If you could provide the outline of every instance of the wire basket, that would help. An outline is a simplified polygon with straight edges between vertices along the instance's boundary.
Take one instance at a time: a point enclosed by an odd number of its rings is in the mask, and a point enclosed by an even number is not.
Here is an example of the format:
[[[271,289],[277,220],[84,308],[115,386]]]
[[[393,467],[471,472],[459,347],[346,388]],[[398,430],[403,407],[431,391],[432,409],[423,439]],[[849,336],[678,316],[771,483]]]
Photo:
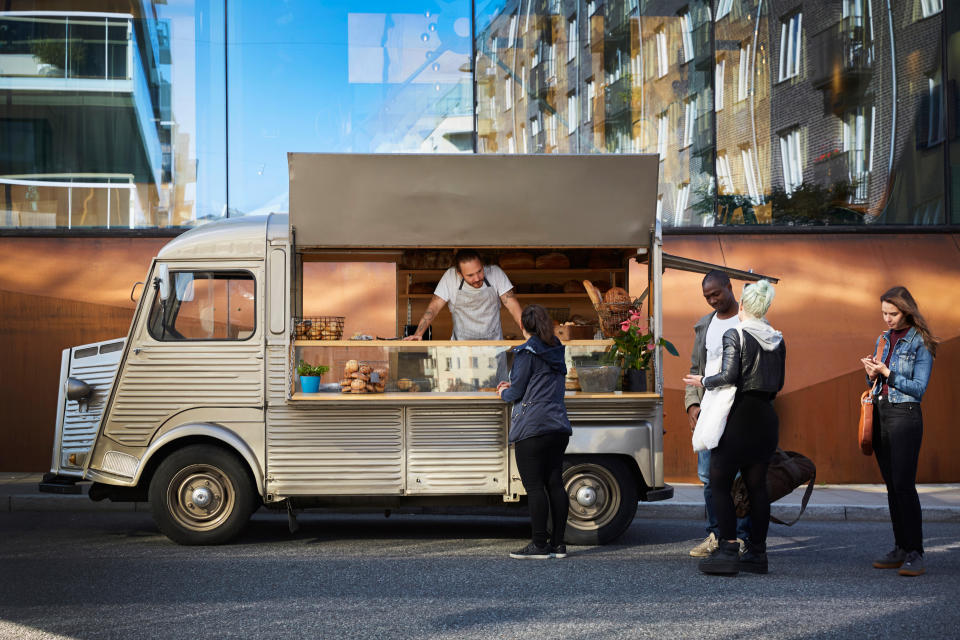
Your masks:
[[[557,324],[561,324],[569,320],[571,311],[569,307],[546,307],[546,310],[550,318]]]
[[[601,329],[605,337],[614,337],[621,331],[621,324],[629,319],[630,315],[630,309],[635,307],[630,303],[608,303],[604,302],[596,305],[597,312],[600,319]]]
[[[338,340],[342,339],[345,316],[316,316],[312,317],[295,318],[294,333],[296,339],[309,340]]]

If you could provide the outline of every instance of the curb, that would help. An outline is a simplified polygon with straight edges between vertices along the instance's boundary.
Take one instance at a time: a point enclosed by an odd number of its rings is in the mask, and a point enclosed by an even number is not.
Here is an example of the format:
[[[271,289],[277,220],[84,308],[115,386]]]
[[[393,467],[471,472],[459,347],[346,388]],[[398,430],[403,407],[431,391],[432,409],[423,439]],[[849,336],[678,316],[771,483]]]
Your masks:
[[[90,500],[87,495],[24,494],[7,496],[1,503],[0,512],[135,512],[146,513],[151,511],[148,502],[125,502],[115,503],[108,500],[97,502]],[[889,521],[888,507],[880,505],[808,505],[802,520],[823,521]],[[649,503],[640,502],[635,519],[677,519],[698,520],[706,518],[703,502],[665,501]],[[922,508],[923,522],[960,522],[960,507],[944,506],[928,506]],[[773,504],[771,514],[785,521],[793,520],[799,512],[799,505],[781,505]]]

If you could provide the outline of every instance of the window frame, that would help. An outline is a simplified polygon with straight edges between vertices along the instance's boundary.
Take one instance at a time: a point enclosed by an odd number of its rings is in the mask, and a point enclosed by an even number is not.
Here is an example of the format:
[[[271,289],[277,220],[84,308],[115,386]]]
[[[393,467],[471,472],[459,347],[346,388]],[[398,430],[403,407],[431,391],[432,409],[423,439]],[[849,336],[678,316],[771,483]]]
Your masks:
[[[225,343],[239,343],[251,341],[258,336],[259,328],[259,297],[256,274],[250,269],[238,268],[196,267],[180,267],[169,271],[171,283],[175,282],[176,275],[182,273],[208,273],[221,276],[230,275],[247,275],[253,286],[253,326],[248,336],[244,338],[182,338],[168,339],[157,336],[154,332],[154,313],[160,303],[159,284],[153,286],[153,295],[145,321],[145,326],[148,337],[154,342],[166,344],[171,343],[179,344],[220,342]],[[168,313],[174,321],[173,330],[175,330],[175,321],[180,311],[181,301],[177,301],[176,307]],[[172,286],[168,302],[175,299],[175,286]],[[163,319],[160,327],[167,324],[167,320]],[[230,278],[244,280],[248,278]]]

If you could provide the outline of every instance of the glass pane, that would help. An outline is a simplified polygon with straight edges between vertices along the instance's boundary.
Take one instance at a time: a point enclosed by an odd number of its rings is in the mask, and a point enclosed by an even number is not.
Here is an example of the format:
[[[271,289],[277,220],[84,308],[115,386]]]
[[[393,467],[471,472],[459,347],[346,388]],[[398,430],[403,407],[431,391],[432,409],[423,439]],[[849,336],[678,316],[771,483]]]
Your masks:
[[[171,276],[172,287],[168,299],[164,302],[157,294],[152,308],[149,323],[150,334],[157,340],[166,341],[193,340],[244,340],[252,336],[255,330],[255,311],[254,278],[246,273],[174,272]]]
[[[231,209],[239,213],[287,211],[288,173],[287,152],[470,152],[473,148],[473,103],[471,81],[471,21],[469,1],[395,0],[388,2],[361,2],[321,3],[310,0],[295,0],[283,3],[235,3],[229,7],[228,41],[239,44],[229,48],[229,193]]]

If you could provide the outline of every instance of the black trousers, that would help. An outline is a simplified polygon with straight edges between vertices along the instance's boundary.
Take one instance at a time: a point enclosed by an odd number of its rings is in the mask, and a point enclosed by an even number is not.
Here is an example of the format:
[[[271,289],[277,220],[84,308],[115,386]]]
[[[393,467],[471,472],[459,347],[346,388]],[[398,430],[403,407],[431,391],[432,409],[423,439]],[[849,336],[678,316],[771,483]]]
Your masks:
[[[766,483],[769,461],[777,446],[779,425],[778,417],[773,408],[770,394],[755,392],[737,392],[722,436],[716,448],[710,451],[710,479],[714,511],[721,540],[734,540],[736,533],[736,515],[731,490],[735,476],[739,470],[747,488],[750,501],[750,517],[751,523],[750,542],[757,545],[765,545],[769,525],[770,504]]]
[[[875,403],[874,424],[880,427],[874,431],[873,446],[882,476],[887,488],[889,509],[896,545],[907,552],[912,551],[923,552],[922,513],[916,486],[916,479],[923,428],[920,403],[891,403],[885,398]]]
[[[547,525],[548,515],[552,514],[552,541],[554,545],[562,544],[564,537],[569,508],[569,500],[562,482],[562,469],[563,455],[569,440],[569,435],[561,433],[552,433],[520,440],[515,445],[515,456],[518,470],[527,495],[532,527],[532,541],[541,547],[547,544]]]

